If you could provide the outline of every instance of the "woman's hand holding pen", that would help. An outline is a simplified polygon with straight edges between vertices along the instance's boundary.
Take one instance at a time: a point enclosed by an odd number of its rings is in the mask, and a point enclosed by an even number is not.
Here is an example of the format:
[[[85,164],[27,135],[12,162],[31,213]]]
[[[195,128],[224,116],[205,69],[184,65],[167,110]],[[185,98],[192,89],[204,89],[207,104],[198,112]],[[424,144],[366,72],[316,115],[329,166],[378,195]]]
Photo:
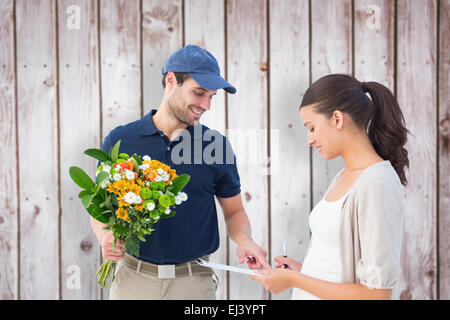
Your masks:
[[[277,294],[288,289],[292,286],[292,280],[298,272],[300,272],[302,265],[301,263],[294,260],[294,259],[281,256],[278,256],[274,259],[277,264],[275,269],[269,268],[256,271],[258,273],[263,276],[255,276],[249,275],[249,277],[263,284],[266,289],[273,293]],[[283,265],[287,265],[287,268],[283,267]]]

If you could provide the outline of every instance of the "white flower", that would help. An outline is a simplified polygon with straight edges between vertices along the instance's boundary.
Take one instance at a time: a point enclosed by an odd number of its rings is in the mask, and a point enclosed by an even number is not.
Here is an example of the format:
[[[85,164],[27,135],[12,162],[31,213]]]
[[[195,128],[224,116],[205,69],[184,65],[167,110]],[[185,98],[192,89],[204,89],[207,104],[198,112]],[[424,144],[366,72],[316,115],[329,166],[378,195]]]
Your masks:
[[[107,188],[107,187],[110,182],[110,181],[109,179],[105,179],[105,181],[104,179],[100,185],[101,188],[103,189]]]
[[[135,202],[133,203],[137,204],[141,204],[142,203],[142,199],[138,194],[135,198]]]
[[[111,166],[110,166],[106,164],[104,165],[103,166],[103,171],[104,171],[109,173],[111,169]]]
[[[179,192],[178,195],[181,197],[182,201],[186,201],[188,198],[187,194],[183,192]]]
[[[164,170],[160,168],[158,168],[157,171],[158,174],[161,175],[164,173]]]
[[[144,161],[146,160],[151,161],[151,159],[148,155],[144,155],[142,158],[143,162]]]
[[[171,211],[170,208],[166,208],[165,214],[170,214]]]
[[[133,192],[129,192],[123,196],[123,200],[128,203],[131,204],[138,204],[142,203],[142,198],[134,193]]]
[[[135,200],[136,195],[133,192],[129,192],[123,196],[123,200],[126,202],[130,204],[133,204]]]
[[[157,175],[154,180],[155,182],[159,182],[162,181],[161,176],[159,175]]]
[[[115,173],[113,176],[113,179],[114,181],[118,181],[122,179],[121,175],[119,173]]]
[[[150,211],[154,210],[155,208],[155,204],[153,202],[149,202],[147,205],[147,209]]]
[[[126,178],[126,179],[131,180],[135,178],[135,176],[134,172],[127,169],[125,170],[124,171]]]
[[[147,163],[145,164],[139,166],[139,167],[141,170],[145,170],[149,168],[150,166],[151,165]]]
[[[178,205],[180,205],[182,202],[187,200],[188,198],[187,194],[183,192],[179,192],[175,197],[175,203]]]
[[[167,181],[170,179],[169,174],[168,175],[165,171],[161,176],[162,181],[166,182]]]

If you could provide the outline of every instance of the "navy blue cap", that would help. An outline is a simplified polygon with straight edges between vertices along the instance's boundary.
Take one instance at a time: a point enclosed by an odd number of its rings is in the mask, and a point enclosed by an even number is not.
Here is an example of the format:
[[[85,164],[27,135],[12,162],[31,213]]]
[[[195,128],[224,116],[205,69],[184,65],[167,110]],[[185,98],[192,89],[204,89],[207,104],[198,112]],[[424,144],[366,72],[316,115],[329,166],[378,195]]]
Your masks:
[[[201,86],[209,90],[215,90],[223,88],[226,92],[234,94],[237,89],[220,76],[220,69],[217,61],[210,52],[195,45],[188,45],[175,51],[166,62],[162,69],[162,74],[166,74],[168,72],[183,72],[187,73]]]

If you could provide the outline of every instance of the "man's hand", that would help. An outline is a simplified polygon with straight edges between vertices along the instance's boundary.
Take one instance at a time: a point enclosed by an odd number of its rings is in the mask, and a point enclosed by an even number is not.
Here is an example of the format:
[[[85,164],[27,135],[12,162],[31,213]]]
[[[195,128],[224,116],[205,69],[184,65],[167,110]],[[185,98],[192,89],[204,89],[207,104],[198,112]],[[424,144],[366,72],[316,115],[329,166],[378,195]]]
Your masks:
[[[252,239],[241,240],[238,244],[237,251],[238,263],[241,264],[247,261],[247,263],[250,269],[272,268],[271,267],[266,260],[267,251],[258,246]]]
[[[114,237],[112,231],[108,230],[103,237],[100,243],[101,244],[103,257],[108,260],[117,261],[123,258],[125,250],[123,241],[119,240],[116,241],[115,250],[113,250],[112,243],[113,245]]]

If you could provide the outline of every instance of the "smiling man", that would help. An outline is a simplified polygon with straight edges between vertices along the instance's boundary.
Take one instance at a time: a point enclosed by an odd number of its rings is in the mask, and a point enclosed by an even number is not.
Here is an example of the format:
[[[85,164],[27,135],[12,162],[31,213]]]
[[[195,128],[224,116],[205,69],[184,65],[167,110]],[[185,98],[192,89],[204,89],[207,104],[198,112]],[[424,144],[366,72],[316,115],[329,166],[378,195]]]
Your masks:
[[[222,208],[229,236],[237,245],[237,255],[240,263],[247,261],[250,268],[268,267],[266,260],[266,251],[258,246],[252,239],[250,222],[242,204],[239,174],[236,165],[236,158],[226,137],[198,123],[201,116],[211,108],[211,99],[220,88],[229,93],[235,93],[236,89],[221,77],[217,61],[208,51],[196,46],[189,45],[174,52],[169,58],[162,69],[164,92],[163,98],[157,110],[152,110],[140,120],[116,128],[105,138],[102,149],[107,152],[117,141],[121,139],[121,151],[130,154],[147,155],[176,169],[177,174],[188,173],[192,178],[183,190],[188,196],[188,200],[178,206],[174,217],[162,220],[155,224],[155,231],[147,237],[146,242],[141,242],[139,256],[135,257],[124,252],[123,243],[119,243],[115,252],[112,248],[113,237],[111,232],[102,229],[105,225],[91,218],[91,224],[102,247],[104,258],[119,261],[115,281],[111,284],[110,299],[215,299],[217,280],[212,270],[194,263],[197,258],[206,259],[219,248],[219,237],[217,215],[214,197],[216,196]],[[227,158],[212,163],[202,158],[206,148],[219,140],[221,148],[213,153],[215,161],[220,155]],[[179,155],[177,145],[183,142],[183,162],[174,161]],[[246,259],[251,256],[257,259]]]

